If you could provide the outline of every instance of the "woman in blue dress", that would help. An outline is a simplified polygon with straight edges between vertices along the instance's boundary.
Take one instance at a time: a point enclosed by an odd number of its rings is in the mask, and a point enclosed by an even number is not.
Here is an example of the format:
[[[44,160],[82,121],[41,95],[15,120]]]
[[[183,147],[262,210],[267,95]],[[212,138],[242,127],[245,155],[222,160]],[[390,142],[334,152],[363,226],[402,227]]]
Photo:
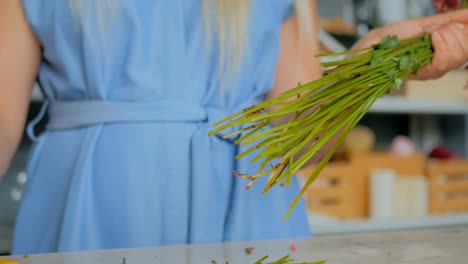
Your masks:
[[[299,39],[298,15],[308,36],[317,30],[310,24],[315,13],[295,8],[291,0],[218,0],[215,5],[208,0],[81,1],[77,0],[1,0],[0,5],[0,153],[0,176],[4,172],[19,142],[23,129],[33,82],[37,79],[46,98],[43,110],[47,110],[49,119],[46,130],[35,140],[27,168],[29,178],[17,218],[13,248],[13,254],[73,251],[165,245],[304,237],[310,235],[304,204],[300,203],[287,222],[281,219],[299,188],[296,182],[289,188],[276,188],[266,196],[260,195],[264,181],[259,180],[250,191],[245,191],[246,182],[232,176],[233,170],[251,174],[259,168],[247,158],[238,161],[234,158],[242,149],[220,135],[207,137],[212,124],[223,117],[293,87],[299,82],[309,81],[320,76],[318,62],[312,58],[318,47],[316,41],[297,50]],[[445,40],[466,42],[466,29],[460,28],[459,20],[466,23],[466,13],[456,13],[450,18],[440,16],[425,20],[411,20],[373,32],[358,45],[367,45],[378,40],[387,33],[408,36],[420,34],[423,26],[437,21],[436,55],[435,64],[443,57],[447,64],[426,70],[427,76],[434,76],[454,68],[467,58],[466,46],[453,45]],[[458,52],[456,56],[446,50],[449,45]]]

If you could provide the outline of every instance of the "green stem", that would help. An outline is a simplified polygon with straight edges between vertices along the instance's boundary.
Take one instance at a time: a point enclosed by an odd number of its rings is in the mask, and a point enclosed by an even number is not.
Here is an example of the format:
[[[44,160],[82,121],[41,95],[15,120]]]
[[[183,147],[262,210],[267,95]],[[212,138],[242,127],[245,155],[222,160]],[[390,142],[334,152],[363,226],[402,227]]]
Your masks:
[[[335,144],[325,157],[319,164],[317,168],[315,169],[302,188],[300,192],[292,202],[290,207],[285,216],[285,220],[288,218],[299,201],[304,195],[306,190],[307,190],[316,178],[323,168],[328,161],[349,132],[375,102],[379,98],[389,89],[390,89],[391,85],[387,85],[382,87],[382,88],[379,92],[375,94],[375,97],[370,98],[367,104],[360,105],[360,111],[356,111],[356,117],[352,124],[349,124],[344,132],[339,138]]]

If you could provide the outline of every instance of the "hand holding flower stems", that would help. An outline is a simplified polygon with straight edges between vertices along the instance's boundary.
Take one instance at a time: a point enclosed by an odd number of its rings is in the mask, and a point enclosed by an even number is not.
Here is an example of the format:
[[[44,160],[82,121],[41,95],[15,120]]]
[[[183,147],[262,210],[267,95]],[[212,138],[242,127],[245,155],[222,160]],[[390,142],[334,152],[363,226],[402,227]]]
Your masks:
[[[434,50],[434,57],[431,64],[421,70],[415,78],[420,80],[435,79],[439,78],[448,72],[456,69],[464,65],[468,60],[468,9],[455,11],[441,14],[435,16],[406,20],[375,29],[357,43],[353,48],[367,47],[378,42],[383,38],[389,35],[395,35],[401,38],[408,38],[430,34],[431,40]]]
[[[241,159],[252,153],[257,153],[252,162],[259,162],[261,168],[257,173],[249,175],[235,172],[235,175],[249,180],[247,189],[260,177],[269,176],[264,189],[264,194],[276,185],[289,186],[293,175],[323,148],[336,134],[340,135],[326,155],[317,165],[292,203],[284,218],[288,218],[295,206],[324,167],[349,131],[356,125],[378,99],[386,95],[394,87],[399,89],[404,79],[415,78],[421,79],[436,78],[462,65],[468,58],[468,9],[430,17],[403,21],[374,30],[350,51],[333,54],[325,54],[319,56],[332,56],[350,54],[355,55],[342,60],[322,63],[327,69],[321,79],[303,84],[276,97],[227,117],[215,124],[215,129],[208,134],[212,135],[230,128],[241,127],[241,129],[224,136],[227,138],[241,135],[234,143],[251,146],[235,158]],[[273,127],[269,126],[273,121],[293,116],[286,124]]]
[[[282,186],[289,186],[294,175],[303,166],[339,132],[343,132],[325,157],[320,162],[292,203],[286,217],[288,217],[297,203],[331,157],[348,132],[355,126],[376,100],[387,94],[392,87],[400,88],[402,80],[415,75],[423,67],[430,63],[433,55],[432,45],[429,36],[418,37],[401,40],[395,36],[391,36],[372,46],[339,54],[352,54],[363,52],[362,54],[342,60],[323,63],[324,67],[330,68],[321,79],[301,85],[276,97],[227,117],[215,124],[215,129],[208,134],[213,135],[223,130],[239,126],[243,128],[224,136],[228,138],[241,135],[235,142],[236,144],[249,145],[249,149],[239,154],[236,158],[240,159],[259,150],[251,162],[260,162],[260,171],[252,175],[246,175],[235,172],[237,176],[250,180],[247,189],[260,177],[270,175],[263,192],[266,193],[278,183]],[[286,124],[273,127],[269,127],[270,122],[290,116],[294,116]],[[338,54],[323,54],[322,56],[334,56]]]

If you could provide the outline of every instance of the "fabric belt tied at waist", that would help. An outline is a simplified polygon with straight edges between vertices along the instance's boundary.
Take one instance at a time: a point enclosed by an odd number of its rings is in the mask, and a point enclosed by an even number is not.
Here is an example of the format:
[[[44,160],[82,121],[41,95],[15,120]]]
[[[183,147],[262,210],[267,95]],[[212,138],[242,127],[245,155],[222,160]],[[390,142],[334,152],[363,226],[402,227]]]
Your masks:
[[[252,99],[233,109],[229,109],[204,106],[182,102],[127,102],[105,101],[69,101],[71,102],[60,101],[52,102],[44,104],[48,109],[49,120],[46,129],[52,130],[72,129],[82,127],[110,123],[154,122],[207,122],[211,130],[214,123],[236,112],[260,102],[260,100]],[[221,137],[242,127],[235,127],[218,133],[217,136]],[[235,138],[230,138],[229,141],[235,140]],[[33,126],[36,124],[29,124]],[[34,130],[32,128],[27,130]]]

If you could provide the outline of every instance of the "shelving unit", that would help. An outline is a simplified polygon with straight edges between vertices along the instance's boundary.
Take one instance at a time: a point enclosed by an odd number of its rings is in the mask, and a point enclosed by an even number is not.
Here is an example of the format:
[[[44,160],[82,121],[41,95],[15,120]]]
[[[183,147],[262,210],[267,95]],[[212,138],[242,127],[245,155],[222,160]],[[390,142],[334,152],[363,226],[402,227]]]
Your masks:
[[[426,152],[437,143],[447,143],[449,147],[455,150],[466,158],[468,157],[468,102],[458,101],[451,102],[447,101],[441,101],[421,100],[409,98],[402,96],[388,96],[377,101],[370,110],[366,116],[377,117],[379,121],[375,126],[381,125],[385,128],[394,125],[387,120],[394,120],[394,116],[404,116],[408,117],[408,122],[409,137],[414,141],[416,146]],[[444,226],[463,225],[468,225],[468,213],[463,214],[451,214],[435,216],[430,215],[423,218],[407,219],[371,220],[370,219],[348,220],[340,220],[330,217],[317,214],[309,214],[309,221],[313,234],[318,235],[324,235],[380,231],[387,231],[417,228],[428,228]],[[377,133],[378,138],[384,136]]]
[[[436,101],[422,100],[410,99],[403,96],[388,96],[378,100],[370,110],[369,113],[401,114],[423,114],[446,115],[468,115],[468,102],[454,101],[456,102],[442,101]]]
[[[376,221],[378,220],[365,220],[341,221],[330,218],[323,217],[315,214],[309,214],[309,221],[312,232],[315,235],[328,235],[350,233],[370,232],[381,231],[388,231],[418,228],[430,228],[446,226],[468,225],[468,214],[437,216],[429,216],[424,218],[406,219],[393,219]]]
[[[367,114],[392,115],[407,115],[409,118],[409,135],[415,143],[417,147],[427,152],[435,144],[448,141],[448,145],[462,156],[468,157],[468,102],[458,101],[439,101],[421,100],[406,98],[402,96],[388,96],[377,101]],[[442,123],[446,124],[445,130]]]

